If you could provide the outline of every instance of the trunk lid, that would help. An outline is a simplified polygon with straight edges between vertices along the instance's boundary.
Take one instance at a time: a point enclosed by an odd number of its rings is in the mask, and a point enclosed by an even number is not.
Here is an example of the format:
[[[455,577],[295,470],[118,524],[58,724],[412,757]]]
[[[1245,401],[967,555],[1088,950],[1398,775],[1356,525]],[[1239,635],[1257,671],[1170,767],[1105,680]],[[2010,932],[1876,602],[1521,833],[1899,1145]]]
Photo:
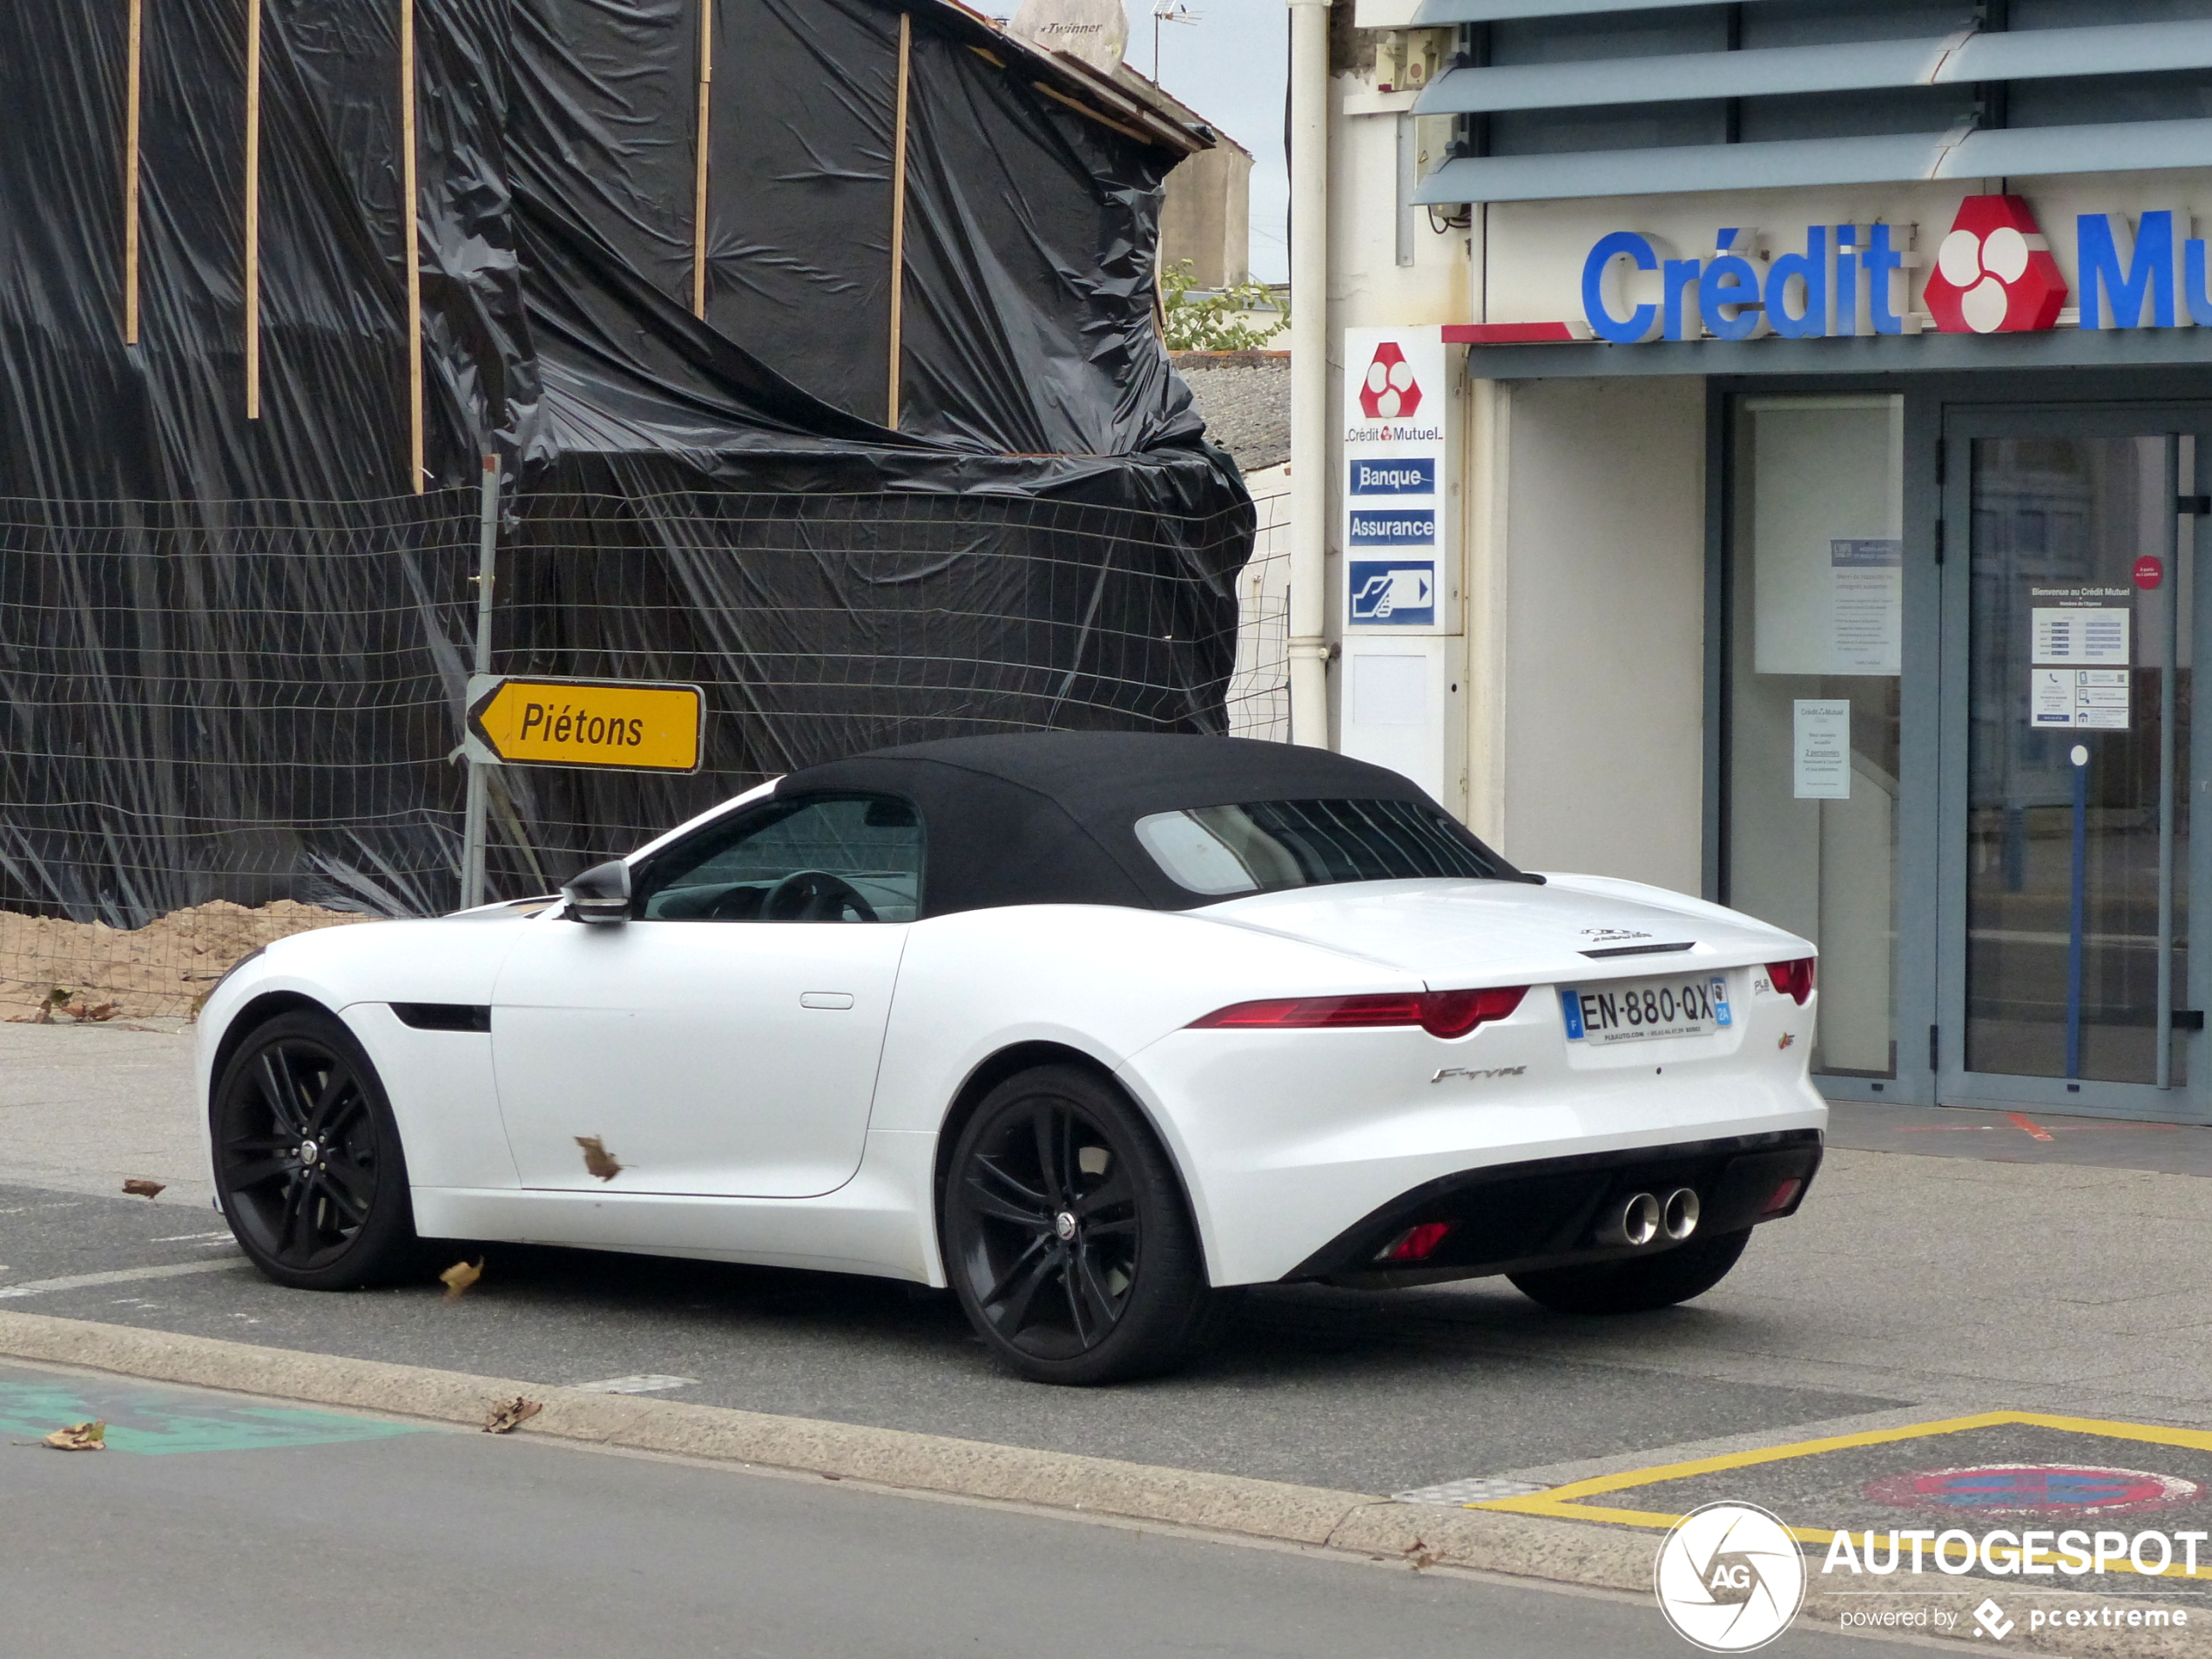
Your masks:
[[[1295,889],[1239,898],[1190,913],[1218,922],[1279,934],[1416,974],[1435,989],[1493,984],[1580,982],[1664,975],[1689,962],[1718,967],[1812,955],[1807,942],[1743,915],[1656,887],[1602,877],[1551,876],[1546,884],[1434,879],[1367,882]]]

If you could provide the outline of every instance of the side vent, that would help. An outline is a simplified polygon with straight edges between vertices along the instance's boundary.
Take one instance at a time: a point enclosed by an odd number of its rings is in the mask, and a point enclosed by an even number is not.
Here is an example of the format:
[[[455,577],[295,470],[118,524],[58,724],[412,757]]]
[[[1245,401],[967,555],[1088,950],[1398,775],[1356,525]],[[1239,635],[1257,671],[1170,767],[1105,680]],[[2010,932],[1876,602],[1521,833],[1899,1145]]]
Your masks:
[[[405,1025],[415,1029],[483,1033],[489,1033],[491,1028],[491,1009],[489,1006],[438,1003],[396,1002],[390,1004],[395,1015]]]

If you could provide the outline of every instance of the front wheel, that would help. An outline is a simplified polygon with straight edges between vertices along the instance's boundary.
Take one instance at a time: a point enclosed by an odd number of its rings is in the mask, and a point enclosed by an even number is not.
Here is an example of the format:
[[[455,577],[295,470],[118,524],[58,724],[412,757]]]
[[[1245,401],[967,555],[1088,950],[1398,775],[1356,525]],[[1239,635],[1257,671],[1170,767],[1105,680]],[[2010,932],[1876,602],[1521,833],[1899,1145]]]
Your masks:
[[[1750,1228],[1733,1232],[1697,1238],[1661,1253],[1616,1261],[1527,1271],[1507,1276],[1518,1290],[1553,1312],[1587,1315],[1606,1315],[1650,1311],[1687,1301],[1712,1289],[1734,1267],[1750,1240]]]
[[[1116,1088],[1076,1067],[1049,1066],[1018,1074],[994,1089],[967,1123],[953,1150],[941,1196],[942,1238],[948,1271],[962,1308],[988,1347],[1008,1366],[1035,1381],[1071,1385],[1103,1384],[1162,1372],[1179,1363],[1224,1305],[1207,1283],[1199,1241],[1171,1164],[1142,1116]]]
[[[388,1100],[371,1062],[346,1028],[328,1014],[303,1011],[283,1014],[253,1030],[226,1062],[212,1095],[211,1121],[215,1182],[221,1206],[242,1251],[267,1278],[294,1289],[341,1290],[401,1278],[420,1264],[404,1157]]]

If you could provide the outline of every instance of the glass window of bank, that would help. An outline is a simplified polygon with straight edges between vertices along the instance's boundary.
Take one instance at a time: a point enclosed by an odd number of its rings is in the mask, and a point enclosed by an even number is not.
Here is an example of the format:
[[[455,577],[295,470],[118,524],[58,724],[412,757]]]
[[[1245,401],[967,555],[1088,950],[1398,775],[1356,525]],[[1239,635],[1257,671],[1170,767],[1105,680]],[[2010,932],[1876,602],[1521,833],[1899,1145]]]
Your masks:
[[[1897,1075],[1897,897],[1903,618],[1903,397],[1869,395],[1744,397],[1736,404],[1730,611],[1727,899],[1731,905],[1811,940],[1821,951],[1821,1008],[1813,1065],[1819,1071],[1880,1079]]]

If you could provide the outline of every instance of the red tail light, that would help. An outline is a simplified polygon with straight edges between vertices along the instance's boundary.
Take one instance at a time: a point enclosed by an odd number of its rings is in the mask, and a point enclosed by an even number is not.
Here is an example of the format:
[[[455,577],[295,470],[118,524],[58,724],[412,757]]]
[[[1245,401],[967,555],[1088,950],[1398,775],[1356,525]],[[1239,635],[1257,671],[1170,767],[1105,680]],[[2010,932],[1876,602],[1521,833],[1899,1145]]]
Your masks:
[[[1376,1259],[1387,1262],[1419,1262],[1430,1257],[1451,1231],[1453,1224],[1447,1222],[1433,1222],[1414,1226],[1391,1241],[1378,1255]]]
[[[1192,1022],[1192,1028],[1272,1029],[1420,1026],[1435,1036],[1450,1039],[1465,1035],[1486,1022],[1506,1018],[1517,1009],[1528,987],[1417,993],[1402,993],[1329,997],[1269,999],[1230,1005]]]
[[[1816,959],[1807,958],[1767,965],[1770,980],[1776,991],[1791,996],[1800,1005],[1804,1004],[1814,988]]]

